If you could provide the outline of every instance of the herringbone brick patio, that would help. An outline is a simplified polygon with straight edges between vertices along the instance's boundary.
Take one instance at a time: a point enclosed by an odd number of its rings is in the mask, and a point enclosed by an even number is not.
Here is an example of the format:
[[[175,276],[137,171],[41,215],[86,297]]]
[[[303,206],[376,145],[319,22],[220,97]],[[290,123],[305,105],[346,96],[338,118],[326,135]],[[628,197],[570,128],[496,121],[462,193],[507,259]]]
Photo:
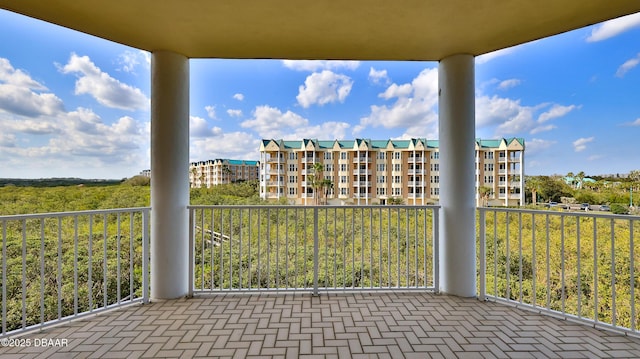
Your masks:
[[[314,297],[309,294],[226,294],[135,305],[23,335],[23,339],[68,339],[68,345],[45,347],[0,347],[0,358],[188,358],[196,357],[237,358],[578,358],[640,358],[640,339],[600,330],[584,325],[537,314],[508,306],[449,296],[417,293],[329,293]]]

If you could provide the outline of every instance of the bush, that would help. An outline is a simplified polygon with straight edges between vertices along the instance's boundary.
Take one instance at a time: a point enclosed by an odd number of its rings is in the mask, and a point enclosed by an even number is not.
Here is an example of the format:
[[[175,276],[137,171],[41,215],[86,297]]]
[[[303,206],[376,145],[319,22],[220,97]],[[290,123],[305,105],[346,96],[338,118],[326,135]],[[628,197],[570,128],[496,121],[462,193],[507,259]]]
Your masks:
[[[627,214],[629,213],[629,209],[627,205],[625,204],[615,203],[610,205],[612,214]]]

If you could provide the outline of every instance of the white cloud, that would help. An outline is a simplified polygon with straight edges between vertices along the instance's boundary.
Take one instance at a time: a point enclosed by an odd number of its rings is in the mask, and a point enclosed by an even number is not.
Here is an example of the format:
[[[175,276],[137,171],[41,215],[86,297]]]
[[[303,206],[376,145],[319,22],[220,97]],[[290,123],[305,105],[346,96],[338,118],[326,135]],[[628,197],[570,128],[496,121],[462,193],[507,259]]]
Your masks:
[[[555,142],[557,141],[546,140],[534,138],[532,139],[527,141],[526,144],[526,151],[528,155],[532,155],[543,151],[550,148],[557,143]]]
[[[538,118],[538,123],[542,123],[552,119],[564,116],[570,112],[575,109],[578,109],[582,106],[571,105],[565,106],[554,104],[551,109],[541,114]]]
[[[217,119],[216,118],[215,106],[206,106],[205,109],[209,118],[213,119]]]
[[[635,67],[639,64],[640,64],[640,53],[635,57],[630,59],[625,62],[618,68],[616,72],[616,76],[622,78],[627,72]]]
[[[351,90],[353,82],[348,76],[325,70],[319,73],[314,73],[306,77],[305,84],[299,87],[299,93],[296,98],[302,107],[307,108],[316,103],[321,106],[329,103],[344,102]]]
[[[52,93],[45,93],[39,94],[32,91],[26,87],[20,87],[10,84],[0,84],[0,111],[4,111],[22,116],[30,117],[34,117],[46,115],[55,115],[63,111],[64,108],[62,100]]]
[[[0,133],[0,147],[15,147],[16,145],[16,139],[15,135],[12,134]]]
[[[308,138],[331,139],[341,139],[345,138],[346,133],[350,126],[347,122],[327,122],[320,124],[309,124],[308,120],[295,113],[288,111],[284,113],[277,108],[266,106],[259,106],[254,110],[252,119],[241,122],[241,127],[251,129],[257,133],[263,139],[292,139]]]
[[[640,26],[640,13],[629,15],[615,19],[603,22],[603,23],[594,27],[590,36],[585,40],[588,42],[597,42],[616,36],[633,28]]]
[[[298,71],[308,71],[313,72],[323,70],[335,70],[339,69],[354,70],[358,68],[361,62],[357,61],[351,61],[329,60],[283,60],[282,62],[284,66],[290,69]]]
[[[227,112],[228,115],[232,117],[241,117],[243,113],[242,110],[238,109],[228,109]]]
[[[573,142],[573,144],[575,152],[579,152],[583,151],[587,148],[587,144],[591,142],[596,138],[594,137],[591,137],[587,138],[580,138]]]
[[[405,128],[405,132],[401,137],[433,137],[437,136],[438,117],[436,111],[438,100],[438,69],[424,69],[410,84],[398,85],[394,83],[378,96],[388,100],[396,98],[395,102],[389,106],[385,105],[381,106],[372,105],[370,114],[366,117],[361,118],[359,125],[354,128],[353,134],[356,135],[368,127]]]
[[[150,53],[142,50],[137,51],[133,51],[127,50],[118,56],[116,62],[121,67],[117,70],[129,73],[135,74],[137,67],[141,65],[147,70],[150,66]]]
[[[413,88],[412,84],[404,84],[399,86],[395,83],[390,86],[382,93],[377,96],[388,100],[395,97],[407,97],[413,92]]]
[[[233,95],[233,98],[239,101],[243,101],[244,99],[244,95],[240,93],[237,93]]]
[[[639,118],[634,121],[623,124],[623,125],[628,126],[640,126],[640,118]]]
[[[504,90],[517,86],[521,83],[521,80],[517,79],[509,79],[507,80],[501,81],[498,86],[498,89],[503,90]]]
[[[374,84],[387,85],[390,83],[390,80],[387,73],[387,70],[376,70],[372,67],[370,67],[370,70],[368,76],[369,81]]]
[[[280,137],[286,140],[298,140],[302,138],[307,138],[331,140],[336,139],[345,139],[347,130],[351,127],[348,123],[342,122],[327,122],[317,125],[301,127],[296,129],[291,133],[284,134]]]
[[[211,137],[194,139],[190,140],[190,161],[197,161],[218,158],[224,158],[250,160],[257,160],[260,141],[251,134],[244,132],[234,132],[226,133],[220,132]]]
[[[77,95],[84,94],[88,94],[95,98],[101,104],[108,107],[126,110],[147,110],[149,107],[149,99],[143,94],[141,90],[121,82],[102,71],[92,62],[88,56],[79,56],[73,53],[68,63],[60,69],[64,74],[73,73],[79,74],[76,83],[75,92]]]
[[[587,158],[588,161],[595,161],[601,159],[606,157],[603,155],[592,155]]]
[[[530,134],[537,134],[537,133],[549,131],[554,129],[558,127],[554,125],[546,125],[544,126],[540,126],[535,128],[530,131]]]
[[[0,112],[7,112],[15,115],[29,117],[35,117],[48,115],[52,116],[64,111],[63,101],[52,93],[38,93],[48,89],[39,82],[31,78],[28,73],[20,69],[16,69],[11,65],[10,61],[4,58],[0,58]]]
[[[295,113],[288,111],[284,114],[277,108],[264,105],[256,107],[253,113],[253,119],[247,120],[241,123],[241,127],[251,129],[258,133],[262,138],[280,138],[288,129],[307,126],[308,120]]]
[[[189,133],[191,137],[199,138],[204,137],[210,137],[218,134],[223,131],[218,127],[210,127],[206,120],[200,117],[190,116],[189,127]]]
[[[475,63],[478,64],[483,64],[492,60],[498,57],[504,56],[509,54],[513,52],[514,51],[514,47],[509,47],[511,48],[507,48],[498,50],[478,56],[475,59]]]
[[[14,69],[9,60],[5,58],[0,58],[0,83],[4,83],[15,86],[20,88],[24,88],[34,90],[42,91],[47,89],[46,87],[37,81],[31,78],[29,74],[19,69]]]
[[[524,133],[536,134],[542,132],[549,131],[556,128],[556,126],[544,123],[552,119],[562,117],[571,111],[581,107],[574,105],[564,106],[555,104],[547,111],[539,115],[536,120],[535,113],[551,104],[544,103],[533,106],[524,106],[520,104],[520,100],[516,100],[499,97],[495,95],[493,97],[481,96],[476,98],[476,123],[478,127],[491,127],[495,126],[495,136],[520,135]]]

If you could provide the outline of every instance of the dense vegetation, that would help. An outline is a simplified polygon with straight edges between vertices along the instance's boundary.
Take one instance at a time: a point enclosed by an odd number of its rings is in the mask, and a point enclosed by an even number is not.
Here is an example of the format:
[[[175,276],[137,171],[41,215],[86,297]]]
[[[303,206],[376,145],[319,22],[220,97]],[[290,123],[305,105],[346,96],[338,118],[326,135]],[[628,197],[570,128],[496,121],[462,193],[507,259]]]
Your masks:
[[[487,216],[487,293],[607,322],[615,319],[617,324],[627,326],[632,322],[630,304],[635,300],[636,312],[640,309],[640,245],[640,224],[636,221],[599,219],[525,214],[521,216],[498,213],[496,217]],[[24,324],[28,326],[42,320],[51,320],[141,296],[142,212],[115,214],[67,214],[59,218],[0,221],[0,233],[6,232],[1,264],[6,268],[7,330],[22,327],[22,299],[26,303]],[[268,206],[249,217],[248,211],[229,208],[198,210],[198,230],[196,234],[196,287],[204,290],[236,287],[311,287],[313,279],[313,222],[309,210]],[[365,210],[347,207],[335,211],[323,209],[318,221],[320,257],[319,285],[331,287],[356,286],[411,286],[432,285],[431,243],[423,244],[421,238],[431,238],[431,211],[411,213],[386,207]],[[135,177],[115,185],[79,185],[35,188],[12,185],[0,187],[0,215],[61,212],[150,206],[149,179]],[[604,185],[569,186],[558,178],[538,176],[527,179],[528,198],[546,202],[550,201],[599,204],[607,203],[628,212],[632,191],[640,191],[640,184],[631,178],[621,181],[600,180]],[[191,205],[244,205],[267,204],[258,197],[257,182],[247,182],[191,190]],[[224,234],[228,239],[217,240],[211,236],[212,232]]]
[[[529,176],[525,179],[527,203],[534,204],[543,202],[574,203],[588,203],[594,205],[606,204],[611,205],[612,212],[620,214],[629,213],[640,213],[629,207],[632,203],[636,209],[640,203],[640,170],[635,170],[624,176],[606,177],[597,176],[589,177],[582,172],[576,174],[570,173],[565,176]],[[572,181],[565,181],[565,177],[573,179]]]

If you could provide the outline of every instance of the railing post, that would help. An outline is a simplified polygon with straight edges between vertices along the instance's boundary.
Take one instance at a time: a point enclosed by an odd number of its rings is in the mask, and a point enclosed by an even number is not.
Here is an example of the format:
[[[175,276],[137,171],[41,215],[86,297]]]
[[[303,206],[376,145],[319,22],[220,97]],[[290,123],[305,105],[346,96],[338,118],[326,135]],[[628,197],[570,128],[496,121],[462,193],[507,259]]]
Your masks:
[[[434,284],[434,292],[439,294],[440,276],[439,272],[440,268],[439,258],[440,248],[439,244],[440,240],[440,236],[439,225],[440,221],[439,216],[439,211],[440,207],[433,207],[432,227],[433,231],[432,237],[433,239],[433,262]]]
[[[479,292],[478,299],[482,301],[486,301],[486,213],[483,208],[479,208],[479,252],[479,266],[480,264],[479,272]]]
[[[194,239],[195,233],[194,226],[195,228],[195,209],[187,207],[188,215],[188,220],[189,232],[188,237],[189,247],[188,251],[189,255],[188,264],[188,281],[189,279],[187,297],[192,299],[194,291],[194,272],[195,264],[194,247],[195,243]],[[204,208],[203,210],[203,217],[204,215]]]
[[[314,264],[313,295],[318,297],[318,283],[319,261],[319,245],[318,212],[318,208],[317,206],[313,208],[314,220],[314,261],[313,266]]]
[[[142,246],[143,258],[142,269],[143,275],[142,282],[143,289],[142,291],[143,303],[146,304],[149,302],[150,295],[149,278],[149,262],[150,250],[149,246],[150,242],[150,209],[144,209],[142,212],[143,215],[142,220],[143,235],[142,236]]]

